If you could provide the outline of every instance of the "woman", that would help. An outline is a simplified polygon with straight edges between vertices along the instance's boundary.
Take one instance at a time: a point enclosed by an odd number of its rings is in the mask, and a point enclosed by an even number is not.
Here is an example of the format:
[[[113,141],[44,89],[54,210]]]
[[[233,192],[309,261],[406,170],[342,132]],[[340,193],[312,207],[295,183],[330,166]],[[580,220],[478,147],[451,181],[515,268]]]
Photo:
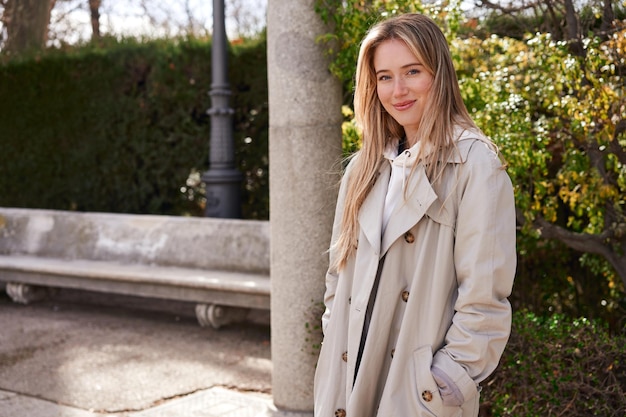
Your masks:
[[[315,376],[315,417],[351,417],[478,416],[480,383],[496,368],[510,333],[511,308],[507,298],[511,292],[516,265],[514,200],[511,182],[492,143],[479,131],[464,107],[446,39],[434,22],[420,14],[406,14],[386,20],[373,27],[362,42],[356,70],[355,114],[362,131],[362,148],[350,161],[341,183],[330,251],[330,267],[326,276],[325,311],[322,320],[324,339]]]

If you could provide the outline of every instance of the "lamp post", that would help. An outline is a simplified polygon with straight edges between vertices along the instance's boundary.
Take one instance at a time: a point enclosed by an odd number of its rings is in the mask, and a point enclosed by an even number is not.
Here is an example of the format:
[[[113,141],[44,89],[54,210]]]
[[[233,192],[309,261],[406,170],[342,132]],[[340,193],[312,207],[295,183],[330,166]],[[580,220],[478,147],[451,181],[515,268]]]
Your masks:
[[[228,105],[231,92],[228,80],[228,60],[227,41],[225,25],[224,0],[213,0],[213,23],[212,46],[212,82],[209,94],[211,98],[211,107],[207,112],[211,118],[211,125],[209,159],[209,168],[202,176],[202,180],[205,184],[206,198],[205,217],[231,218],[241,218],[240,187],[242,176],[235,166],[234,145],[232,122],[234,110]]]

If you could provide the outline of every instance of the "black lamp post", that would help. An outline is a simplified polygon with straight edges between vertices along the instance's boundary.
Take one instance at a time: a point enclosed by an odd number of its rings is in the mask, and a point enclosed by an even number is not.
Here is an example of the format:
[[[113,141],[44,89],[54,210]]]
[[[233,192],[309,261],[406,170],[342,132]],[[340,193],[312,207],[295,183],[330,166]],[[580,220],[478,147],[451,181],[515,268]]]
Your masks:
[[[212,80],[210,93],[211,99],[211,107],[207,112],[211,118],[211,129],[209,159],[209,168],[202,176],[202,180],[205,184],[206,198],[205,217],[234,218],[241,218],[240,187],[242,176],[235,166],[234,143],[232,124],[232,116],[234,111],[229,105],[229,100],[231,93],[228,81],[228,60],[227,41],[225,25],[224,0],[213,0],[212,68]]]

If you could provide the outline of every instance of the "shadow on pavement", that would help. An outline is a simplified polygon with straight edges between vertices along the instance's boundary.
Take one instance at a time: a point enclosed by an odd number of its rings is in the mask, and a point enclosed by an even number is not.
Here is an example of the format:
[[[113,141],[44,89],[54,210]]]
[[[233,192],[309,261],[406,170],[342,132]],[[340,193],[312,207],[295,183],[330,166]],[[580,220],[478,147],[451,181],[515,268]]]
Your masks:
[[[194,304],[60,289],[52,298],[29,305],[15,304],[0,290],[0,390],[103,414],[134,412],[149,409],[174,398],[185,396],[213,387],[222,387],[243,391],[271,393],[271,377],[269,312],[253,310],[250,321],[217,330],[202,328],[195,321]]]

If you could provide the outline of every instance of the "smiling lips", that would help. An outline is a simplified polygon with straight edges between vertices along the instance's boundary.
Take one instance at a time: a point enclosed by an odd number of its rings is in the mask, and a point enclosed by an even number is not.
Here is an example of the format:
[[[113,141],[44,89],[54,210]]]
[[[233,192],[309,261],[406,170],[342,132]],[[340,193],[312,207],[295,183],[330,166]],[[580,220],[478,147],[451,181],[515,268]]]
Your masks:
[[[406,101],[398,103],[393,104],[393,107],[397,110],[399,111],[403,111],[410,108],[416,101],[417,100],[412,100],[410,101]]]

